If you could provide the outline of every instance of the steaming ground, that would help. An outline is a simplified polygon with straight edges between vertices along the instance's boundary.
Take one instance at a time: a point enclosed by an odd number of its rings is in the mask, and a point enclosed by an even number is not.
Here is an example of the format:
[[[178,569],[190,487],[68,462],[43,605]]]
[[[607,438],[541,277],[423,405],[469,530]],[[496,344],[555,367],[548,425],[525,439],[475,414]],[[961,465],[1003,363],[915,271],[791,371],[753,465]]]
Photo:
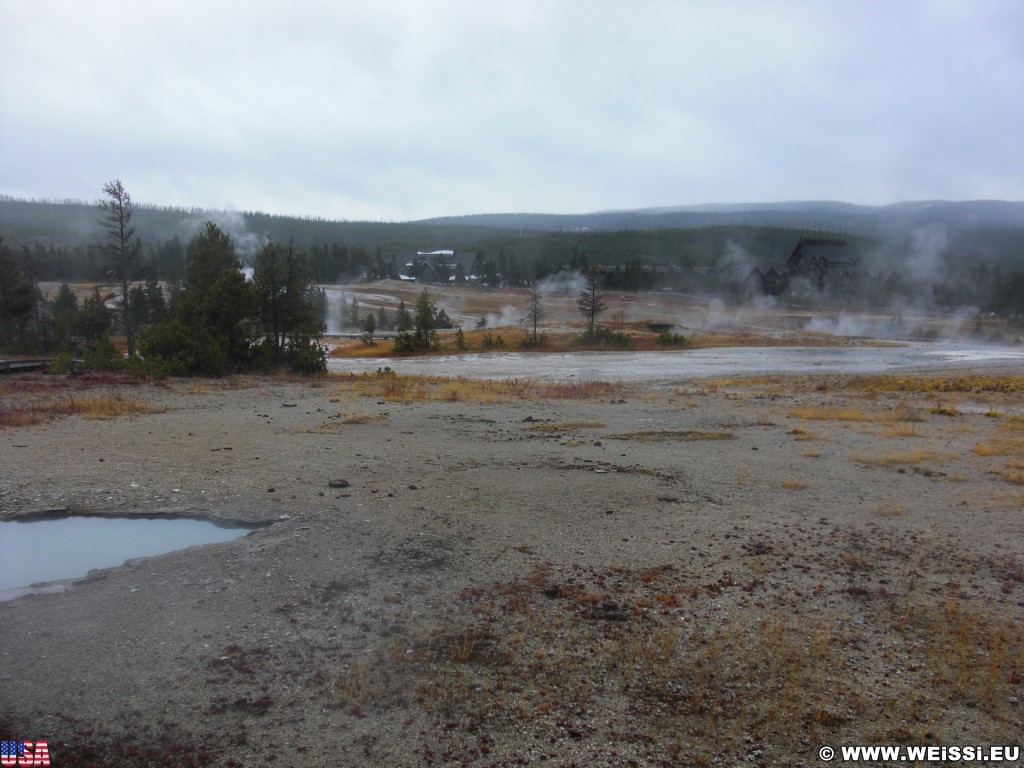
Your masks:
[[[810,330],[844,336],[905,340],[910,339],[953,340],[969,337],[975,340],[1011,343],[1019,340],[1020,328],[1004,328],[999,319],[980,317],[977,308],[965,307],[952,314],[937,312],[921,303],[906,302],[886,308],[855,313],[841,309],[803,309],[785,305],[768,296],[727,302],[720,298],[661,292],[607,291],[602,295],[608,308],[599,318],[606,325],[637,323],[667,324],[682,333],[706,331],[767,333],[777,335]],[[345,322],[341,310],[342,298],[348,307],[356,297],[362,314],[384,308],[392,317],[402,300],[411,313],[418,296],[425,286],[436,306],[446,312],[456,325],[469,330],[483,321],[485,327],[506,329],[513,335],[525,317],[529,291],[519,289],[487,289],[450,286],[426,286],[397,281],[377,281],[370,284],[324,286],[328,299],[327,336],[359,331]],[[541,294],[545,325],[554,330],[579,328],[581,319],[577,304],[582,281],[579,275],[557,275],[538,285]]]
[[[0,729],[5,737],[48,739],[55,764],[297,766],[811,764],[821,743],[1015,743],[1021,731],[1021,627],[1024,620],[1024,499],[1019,482],[1021,386],[965,393],[849,389],[841,375],[805,376],[724,384],[683,377],[670,386],[630,382],[580,389],[569,399],[538,390],[426,388],[394,377],[169,382],[98,389],[166,408],[160,413],[106,421],[72,418],[0,431],[0,507],[5,518],[56,509],[97,514],[197,515],[274,523],[240,540],[167,554],[91,575],[69,591],[0,602]],[[0,391],[1,403],[25,408],[41,396],[37,378],[8,378]],[[1020,372],[1020,364],[972,358],[971,376]],[[651,298],[655,306],[674,312],[676,299]]]

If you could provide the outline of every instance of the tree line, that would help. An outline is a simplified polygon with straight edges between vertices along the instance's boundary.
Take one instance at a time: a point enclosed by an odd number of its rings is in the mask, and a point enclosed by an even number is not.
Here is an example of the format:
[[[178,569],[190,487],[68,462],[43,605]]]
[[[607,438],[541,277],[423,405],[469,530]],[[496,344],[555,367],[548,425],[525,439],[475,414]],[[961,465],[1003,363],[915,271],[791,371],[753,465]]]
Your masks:
[[[105,185],[99,220],[105,238],[91,249],[103,263],[105,278],[121,288],[112,296],[103,296],[98,289],[80,301],[65,281],[50,299],[39,290],[39,272],[27,248],[17,255],[0,240],[0,346],[7,352],[56,355],[58,363],[70,367],[80,358],[90,367],[121,368],[145,375],[214,375],[243,370],[286,368],[303,373],[326,370],[326,352],[319,342],[323,331],[324,295],[315,285],[306,256],[290,243],[286,247],[267,239],[259,251],[251,279],[245,273],[230,235],[211,221],[182,249],[182,277],[167,292],[143,259],[144,249],[135,235],[132,198],[117,179]],[[111,340],[114,334],[126,336],[127,356],[122,355]]]

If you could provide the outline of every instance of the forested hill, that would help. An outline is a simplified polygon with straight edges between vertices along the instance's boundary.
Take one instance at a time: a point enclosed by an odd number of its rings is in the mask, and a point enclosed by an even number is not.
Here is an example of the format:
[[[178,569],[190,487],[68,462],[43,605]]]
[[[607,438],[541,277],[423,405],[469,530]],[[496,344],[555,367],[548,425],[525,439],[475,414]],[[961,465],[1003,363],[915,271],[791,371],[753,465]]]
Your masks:
[[[940,226],[952,231],[967,229],[1024,229],[1024,203],[997,201],[969,201],[963,202],[929,201],[900,203],[883,206],[863,206],[838,202],[812,201],[792,203],[707,205],[599,212],[584,214],[562,215],[534,213],[507,213],[444,217],[425,220],[417,223],[447,226],[466,225],[537,231],[612,231],[628,229],[661,229],[742,226],[778,227],[885,238],[899,237],[908,231],[931,226]]]
[[[143,241],[190,240],[209,219],[236,235],[267,236],[280,243],[293,239],[299,247],[336,242],[367,249],[400,252],[438,248],[471,248],[490,238],[526,238],[542,232],[608,232],[725,227],[768,227],[866,237],[896,243],[925,228],[940,229],[948,234],[961,231],[1024,233],[1024,203],[995,201],[939,202],[902,203],[884,206],[863,206],[834,202],[806,202],[736,205],[709,205],[576,214],[506,213],[443,217],[411,222],[334,221],[318,218],[137,205],[134,222]],[[97,205],[80,202],[32,202],[0,197],[0,232],[8,246],[76,246],[96,243],[100,235]]]
[[[747,264],[764,268],[784,262],[801,236],[843,237],[866,269],[881,273],[901,268],[904,262],[964,268],[971,265],[1013,270],[1024,270],[1024,203],[974,201],[958,203],[908,203],[877,208],[825,202],[738,206],[727,205],[596,213],[584,215],[502,214],[442,218],[413,222],[350,222],[246,212],[213,211],[136,205],[133,222],[148,259],[159,267],[159,275],[171,279],[181,273],[184,248],[210,219],[231,236],[239,256],[251,265],[268,237],[279,243],[292,242],[310,258],[320,282],[396,273],[418,251],[453,249],[493,260],[498,271],[525,280],[584,263],[664,265],[699,267]],[[32,251],[41,279],[77,279],[102,274],[103,266],[93,247],[102,240],[97,205],[80,202],[32,202],[0,197],[0,236],[10,252]]]
[[[462,246],[487,234],[480,226],[456,225],[437,223],[348,222],[306,217],[277,216],[256,212],[219,211],[151,206],[136,204],[133,219],[137,236],[145,242],[161,242],[176,238],[185,243],[199,232],[207,220],[213,221],[243,245],[246,238],[258,238],[261,242],[268,235],[276,242],[293,241],[302,248],[318,243],[341,243],[370,250],[409,250]],[[0,198],[0,233],[9,247],[36,246],[78,247],[98,243],[102,238],[97,204],[78,202],[39,202]]]

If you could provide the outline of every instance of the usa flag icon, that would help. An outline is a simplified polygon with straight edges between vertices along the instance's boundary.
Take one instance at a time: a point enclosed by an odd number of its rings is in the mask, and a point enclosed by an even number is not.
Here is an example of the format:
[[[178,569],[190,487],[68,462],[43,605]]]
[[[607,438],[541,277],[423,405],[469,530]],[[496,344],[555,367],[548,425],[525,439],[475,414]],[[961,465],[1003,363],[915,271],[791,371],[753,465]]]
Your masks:
[[[21,740],[2,740],[0,744],[0,766],[7,768],[13,766],[51,766],[49,755],[47,741],[36,741],[33,748],[33,742]]]

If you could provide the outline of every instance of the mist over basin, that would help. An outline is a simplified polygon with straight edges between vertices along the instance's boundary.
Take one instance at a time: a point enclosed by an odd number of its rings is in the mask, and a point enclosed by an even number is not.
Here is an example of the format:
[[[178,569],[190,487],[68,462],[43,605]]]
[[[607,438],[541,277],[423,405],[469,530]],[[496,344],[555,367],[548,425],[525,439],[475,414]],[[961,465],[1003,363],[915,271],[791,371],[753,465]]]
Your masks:
[[[731,347],[655,352],[597,352],[472,354],[399,358],[328,358],[328,368],[333,372],[365,373],[389,366],[395,373],[440,376],[467,376],[492,379],[523,377],[544,380],[582,379],[637,380],[664,382],[725,376],[818,373],[877,373],[938,367],[964,370],[989,365],[1019,365],[1024,373],[1024,348],[953,342],[909,342],[898,346],[869,347]]]

